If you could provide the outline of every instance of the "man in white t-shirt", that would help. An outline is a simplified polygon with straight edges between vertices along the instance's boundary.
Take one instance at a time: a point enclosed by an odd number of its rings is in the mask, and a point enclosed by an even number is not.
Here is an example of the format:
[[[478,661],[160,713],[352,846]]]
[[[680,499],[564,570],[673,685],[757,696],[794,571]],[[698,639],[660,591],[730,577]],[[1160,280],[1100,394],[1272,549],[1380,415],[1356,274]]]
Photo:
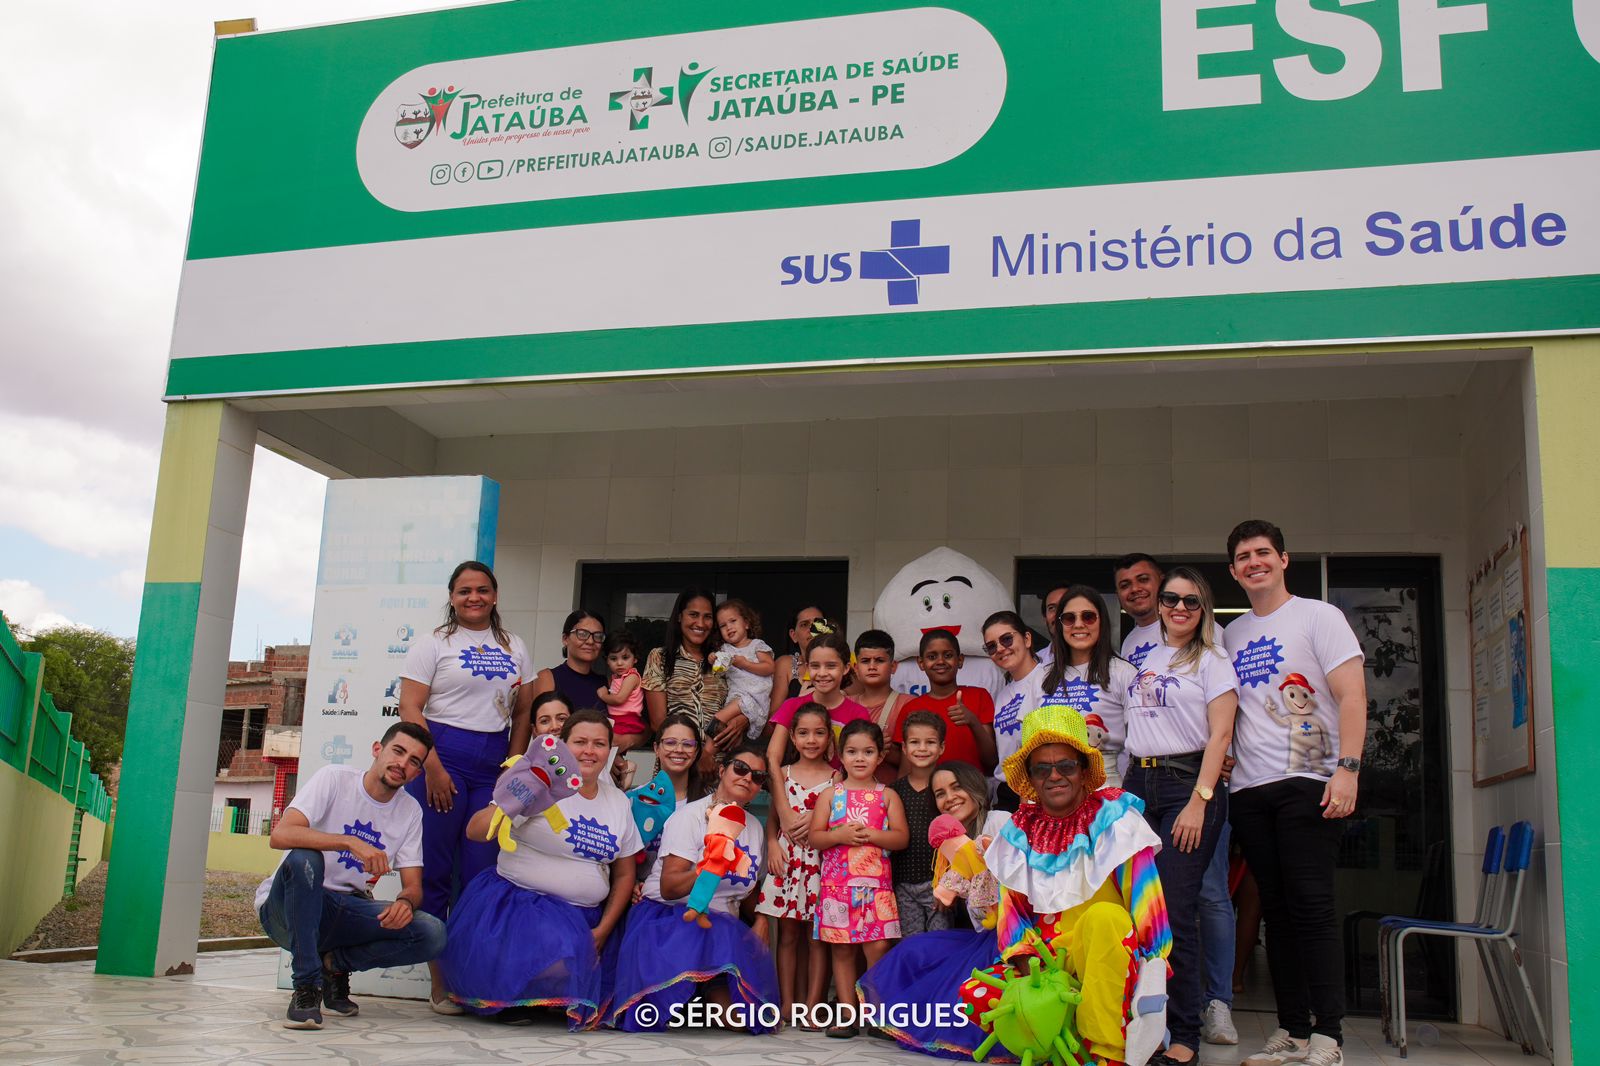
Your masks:
[[[1162,569],[1152,557],[1143,553],[1133,553],[1119,558],[1113,565],[1113,582],[1121,607],[1133,619],[1135,626],[1125,635],[1119,653],[1136,667],[1142,667],[1145,656],[1162,644],[1157,596],[1163,575]]]
[[[284,1027],[296,1029],[321,1029],[323,1009],[342,1016],[354,1016],[359,1008],[349,997],[349,973],[360,970],[404,966],[433,959],[445,948],[445,926],[438,919],[417,910],[422,894],[421,807],[402,787],[419,775],[433,744],[426,728],[398,721],[372,747],[373,762],[367,770],[343,765],[324,766],[304,782],[270,835],[271,847],[287,852],[274,875],[259,885],[254,903],[266,934],[291,953],[294,990]],[[374,898],[373,887],[389,873],[398,873],[401,887],[392,903]]]
[[[1228,625],[1223,638],[1240,683],[1240,705],[1235,728],[1230,820],[1259,888],[1279,1025],[1262,1050],[1244,1060],[1244,1066],[1277,1066],[1288,1061],[1334,1066],[1342,1064],[1343,958],[1336,922],[1334,878],[1344,819],[1354,812],[1367,715],[1363,649],[1343,614],[1333,605],[1290,595],[1284,578],[1289,561],[1281,529],[1268,522],[1250,519],[1233,529],[1227,543],[1230,572],[1250,599],[1251,610]]]

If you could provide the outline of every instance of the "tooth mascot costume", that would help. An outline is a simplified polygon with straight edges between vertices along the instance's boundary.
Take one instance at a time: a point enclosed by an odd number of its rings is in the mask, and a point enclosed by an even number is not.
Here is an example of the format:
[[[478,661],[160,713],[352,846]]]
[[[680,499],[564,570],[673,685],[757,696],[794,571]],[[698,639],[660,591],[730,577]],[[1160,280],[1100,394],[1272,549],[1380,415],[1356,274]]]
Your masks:
[[[1010,593],[995,575],[971,558],[948,547],[939,547],[905,565],[885,586],[874,606],[874,627],[887,631],[894,641],[897,664],[891,681],[893,689],[913,696],[928,692],[928,679],[917,663],[920,640],[926,631],[944,628],[955,634],[965,661],[956,678],[959,684],[984,688],[995,698],[1008,680],[983,652],[982,622],[996,611],[1014,609]]]

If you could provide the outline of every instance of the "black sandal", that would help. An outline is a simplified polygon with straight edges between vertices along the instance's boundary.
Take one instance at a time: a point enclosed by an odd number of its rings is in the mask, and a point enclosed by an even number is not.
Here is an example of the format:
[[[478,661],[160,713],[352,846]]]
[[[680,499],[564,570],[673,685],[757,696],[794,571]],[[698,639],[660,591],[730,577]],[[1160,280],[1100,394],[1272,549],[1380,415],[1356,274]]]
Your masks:
[[[847,1039],[855,1037],[858,1033],[858,1027],[853,1024],[849,1025],[834,1025],[826,1030],[825,1035],[828,1038],[841,1039]]]

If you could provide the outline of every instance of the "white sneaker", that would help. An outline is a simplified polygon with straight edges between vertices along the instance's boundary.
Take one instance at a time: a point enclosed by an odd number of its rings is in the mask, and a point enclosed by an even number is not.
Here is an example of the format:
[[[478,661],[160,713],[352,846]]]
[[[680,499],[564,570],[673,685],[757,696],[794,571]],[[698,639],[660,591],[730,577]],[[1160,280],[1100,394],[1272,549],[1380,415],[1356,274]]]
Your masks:
[[[1202,1013],[1201,1026],[1201,1034],[1204,1042],[1221,1045],[1237,1045],[1239,1041],[1238,1032],[1231,1018],[1231,1011],[1229,1005],[1220,1000],[1214,999],[1207,1004]]]
[[[453,1016],[464,1014],[464,1009],[449,998],[438,1000],[430,997],[430,1007],[433,1012],[440,1015]]]
[[[1306,1061],[1308,1052],[1308,1041],[1292,1038],[1283,1028],[1277,1028],[1261,1050],[1242,1061],[1241,1066],[1280,1066],[1285,1063]]]
[[[1340,1045],[1333,1038],[1320,1034],[1312,1034],[1302,1061],[1311,1066],[1342,1066],[1342,1051]]]

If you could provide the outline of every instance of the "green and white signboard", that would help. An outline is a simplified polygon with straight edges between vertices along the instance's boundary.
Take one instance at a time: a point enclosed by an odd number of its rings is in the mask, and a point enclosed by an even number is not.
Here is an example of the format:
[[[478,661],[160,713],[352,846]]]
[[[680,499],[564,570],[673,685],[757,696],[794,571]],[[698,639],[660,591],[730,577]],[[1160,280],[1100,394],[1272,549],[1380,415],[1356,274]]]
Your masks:
[[[1512,336],[1600,330],[1600,0],[1160,0],[1032,5],[986,0],[924,8],[844,1],[779,9],[706,0],[660,7],[509,3],[219,40],[167,391],[172,398],[828,364],[1440,337]]]

